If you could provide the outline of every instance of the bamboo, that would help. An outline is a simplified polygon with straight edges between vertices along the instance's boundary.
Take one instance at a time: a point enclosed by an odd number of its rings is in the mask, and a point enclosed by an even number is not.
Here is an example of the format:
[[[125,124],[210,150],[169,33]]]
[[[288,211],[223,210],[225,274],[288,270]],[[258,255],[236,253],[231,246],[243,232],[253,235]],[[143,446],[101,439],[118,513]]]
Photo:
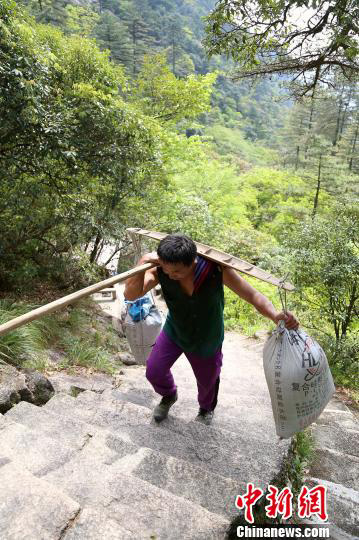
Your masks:
[[[155,266],[153,263],[146,263],[118,275],[112,277],[68,295],[13,319],[1,325],[0,326],[0,336],[41,317],[60,309],[84,297],[88,296],[101,290],[123,281],[130,277],[145,271]]]
[[[197,252],[202,256],[208,259],[219,263],[222,265],[229,267],[253,277],[289,291],[294,290],[294,286],[290,283],[279,279],[273,276],[266,271],[246,261],[233,256],[210,246],[195,242],[197,248]],[[161,240],[167,236],[167,234],[139,228],[130,228],[125,230],[127,230],[131,237],[135,234],[151,238],[157,240]]]

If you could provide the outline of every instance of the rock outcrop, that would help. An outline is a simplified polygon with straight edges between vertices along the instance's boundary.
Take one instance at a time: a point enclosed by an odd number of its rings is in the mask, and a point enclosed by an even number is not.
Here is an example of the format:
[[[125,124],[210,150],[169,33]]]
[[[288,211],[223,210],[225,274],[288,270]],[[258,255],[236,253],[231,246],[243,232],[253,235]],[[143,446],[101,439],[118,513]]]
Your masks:
[[[36,405],[41,405],[46,403],[55,393],[53,386],[49,380],[43,375],[35,370],[25,369],[18,369],[11,365],[0,363],[0,413],[3,414],[13,407],[13,406],[21,401],[27,401]]]

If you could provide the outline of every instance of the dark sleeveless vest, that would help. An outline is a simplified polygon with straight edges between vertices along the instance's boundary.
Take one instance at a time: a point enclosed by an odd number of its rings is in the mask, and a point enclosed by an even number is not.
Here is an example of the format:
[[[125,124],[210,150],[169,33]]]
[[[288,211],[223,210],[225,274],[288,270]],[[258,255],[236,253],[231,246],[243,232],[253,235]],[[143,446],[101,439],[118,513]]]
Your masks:
[[[157,270],[158,277],[169,312],[163,329],[170,338],[186,352],[191,352],[205,357],[213,355],[222,344],[224,337],[224,323],[223,319],[224,299],[224,294],[222,276],[222,268],[218,265],[214,264],[203,282],[191,297],[183,291],[180,284],[177,280],[172,280],[158,265]]]

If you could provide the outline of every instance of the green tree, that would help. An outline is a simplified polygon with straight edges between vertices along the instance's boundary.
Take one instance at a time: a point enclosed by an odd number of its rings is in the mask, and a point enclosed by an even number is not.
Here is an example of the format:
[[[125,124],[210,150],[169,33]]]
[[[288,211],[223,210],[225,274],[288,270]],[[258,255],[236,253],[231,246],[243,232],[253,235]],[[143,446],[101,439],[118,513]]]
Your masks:
[[[162,53],[156,55],[147,55],[144,59],[143,67],[138,77],[133,83],[128,97],[136,102],[146,114],[150,115],[162,122],[177,122],[183,119],[195,118],[200,114],[209,109],[212,86],[216,77],[215,73],[202,76],[190,75],[179,80],[170,70]]]
[[[130,9],[126,15],[124,22],[125,22],[130,39],[131,47],[131,68],[132,76],[136,77],[141,68],[143,59],[150,49],[154,47],[154,37],[152,36],[150,27],[142,16],[140,10]]]
[[[82,37],[90,37],[99,19],[99,15],[93,11],[89,7],[75,6],[70,4],[66,6],[66,10],[68,15],[66,23],[68,33],[78,35]]]
[[[238,64],[239,69],[236,75],[240,78],[279,73],[291,76],[292,90],[298,95],[307,95],[313,92],[318,82],[332,83],[333,68],[340,68],[343,76],[348,77],[359,71],[358,57],[359,51],[357,36],[359,29],[357,23],[359,12],[357,0],[351,0],[304,3],[300,0],[275,0],[270,2],[266,0],[220,0],[208,18],[206,44],[209,54],[226,54],[234,59]],[[302,16],[297,17],[299,8]]]
[[[297,288],[295,295],[297,306],[303,311],[303,324],[317,328],[325,332],[328,326],[334,334],[337,342],[348,334],[354,329],[359,312],[359,219],[358,206],[351,203],[337,205],[335,209],[336,220],[331,217],[317,217],[313,220],[306,221],[286,242],[292,263],[293,281]]]
[[[127,67],[131,66],[131,45],[128,32],[126,26],[114,15],[107,11],[102,14],[100,20],[94,31],[94,34],[101,49],[108,49],[111,53],[110,58],[118,62]]]
[[[0,75],[0,114],[3,120],[0,126],[0,219],[1,241],[0,252],[2,276],[9,283],[16,281],[17,275],[25,282],[42,272],[48,273],[59,267],[63,257],[75,247],[95,239],[91,259],[95,260],[100,242],[108,230],[112,230],[113,217],[129,195],[146,192],[149,185],[161,183],[164,177],[163,131],[157,123],[147,118],[137,109],[125,103],[119,94],[119,88],[124,87],[125,79],[121,68],[109,62],[107,54],[101,53],[93,42],[79,37],[66,37],[58,30],[42,25],[38,26],[19,12],[18,19],[8,12],[0,29],[0,53],[2,64]]]

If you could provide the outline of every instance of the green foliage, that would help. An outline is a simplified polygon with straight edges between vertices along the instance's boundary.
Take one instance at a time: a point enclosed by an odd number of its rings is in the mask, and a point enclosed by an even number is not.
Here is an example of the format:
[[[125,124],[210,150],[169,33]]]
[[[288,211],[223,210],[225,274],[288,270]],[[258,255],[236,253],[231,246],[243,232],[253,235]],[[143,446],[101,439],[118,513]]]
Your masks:
[[[357,190],[359,128],[356,83],[335,74],[333,89],[316,88],[314,97],[292,107],[276,80],[252,82],[232,80],[229,71],[235,63],[219,56],[208,59],[201,44],[204,16],[215,9],[210,19],[213,23],[226,2],[166,0],[105,0],[85,6],[62,0],[23,0],[38,22],[50,22],[56,27],[39,24],[10,0],[0,5],[0,213],[0,288],[21,292],[38,280],[54,280],[61,287],[82,287],[107,275],[96,263],[107,245],[128,246],[125,230],[128,226],[183,233],[262,267],[281,278],[291,268],[298,290],[292,297],[302,324],[323,329],[335,377],[344,384],[354,385],[356,348],[355,332],[358,244],[354,230],[357,218],[353,209],[335,207],[336,200],[343,192],[355,198]],[[64,366],[86,365],[111,371],[109,354],[116,351],[117,337],[96,327],[81,308],[50,317],[45,326],[32,324],[5,340],[1,350],[13,360],[46,367],[41,351],[46,344],[63,344]],[[238,329],[250,335],[273,324],[226,288],[225,328]],[[258,1],[258,16],[265,12],[268,23],[284,9],[284,4]],[[246,40],[239,52],[241,62],[252,61],[257,70],[258,50]],[[252,284],[279,306],[275,289],[254,279]],[[268,52],[274,41],[255,35]],[[233,23],[233,13],[223,10],[222,16]],[[348,53],[352,62],[355,55],[350,44]],[[223,32],[221,25],[214,32]]]
[[[145,56],[142,69],[137,78],[132,85],[128,97],[135,100],[146,114],[153,116],[162,122],[176,122],[180,120],[194,118],[209,109],[212,86],[216,78],[216,73],[200,76],[192,75],[179,79],[172,73],[167,65],[165,56],[161,54]]]
[[[338,341],[331,336],[321,335],[317,337],[321,345],[326,354],[335,383],[342,386],[355,390],[359,390],[359,381],[358,377],[359,369],[359,333],[354,331],[353,333],[343,337]]]
[[[289,110],[285,118],[284,126],[278,139],[277,143],[281,153],[283,166],[291,167],[305,180],[310,190],[318,188],[318,211],[322,212],[330,203],[330,196],[339,196],[344,193],[350,193],[357,194],[358,190],[357,186],[358,134],[358,115],[357,82],[354,80],[348,83],[338,78],[336,85],[330,92],[318,89],[313,98],[304,100]]]
[[[48,318],[44,318],[32,322],[0,337],[0,359],[15,366],[29,366],[29,362],[35,363],[41,355],[49,337]],[[31,310],[39,306],[15,304],[6,301],[0,300],[0,325]]]
[[[101,49],[108,49],[110,52],[110,58],[116,61],[125,67],[130,63],[131,55],[131,43],[127,31],[126,25],[112,13],[106,11],[102,14],[94,33],[96,37],[96,40]]]
[[[0,113],[3,119],[0,129],[0,173],[4,180],[0,187],[1,266],[7,286],[17,281],[17,271],[23,276],[22,281],[36,277],[39,268],[50,268],[73,249],[87,242],[97,234],[103,236],[107,228],[111,228],[114,215],[125,196],[144,192],[147,187],[162,181],[162,169],[166,158],[161,155],[163,133],[158,125],[124,102],[118,93],[125,80],[121,68],[110,63],[105,53],[101,53],[92,41],[77,37],[67,38],[58,30],[36,25],[22,18],[9,20],[0,51],[3,61],[0,82]]]
[[[223,123],[228,127],[234,127],[238,122],[239,116],[243,118],[242,127],[246,138],[266,140],[272,144],[274,131],[282,122],[282,111],[287,107],[279,102],[278,97],[282,97],[277,81],[263,82],[253,85],[246,81],[239,84],[231,79],[232,63],[222,57],[208,59],[201,42],[204,36],[203,19],[215,6],[214,0],[204,0],[197,2],[139,0],[100,0],[89,7],[79,6],[72,0],[68,3],[63,0],[22,0],[36,17],[38,21],[51,23],[62,28],[66,34],[72,33],[95,37],[100,48],[108,50],[110,59],[124,67],[127,75],[135,81],[142,67],[146,54],[154,55],[160,53],[165,56],[173,74],[181,78],[193,74],[202,75],[221,70],[211,100],[213,109],[203,114],[202,121],[206,124],[217,122]],[[90,35],[91,22],[99,17],[98,22]]]
[[[248,336],[252,336],[255,332],[265,330],[269,331],[274,330],[274,323],[268,319],[263,317],[252,305],[238,297],[239,296],[225,286],[225,306],[224,310],[225,330],[236,330]],[[278,296],[274,287],[268,284],[247,276],[242,276],[254,287],[268,298],[274,305],[278,307]]]
[[[240,176],[240,198],[250,221],[254,228],[268,233],[278,239],[287,237],[308,214],[308,208],[314,195],[309,194],[304,180],[288,171],[257,167]]]
[[[67,29],[70,34],[76,34],[82,37],[90,37],[99,19],[99,15],[94,12],[88,7],[77,6],[71,5],[67,5],[66,10],[68,15],[67,20]]]
[[[266,147],[259,145],[258,143],[254,144],[245,139],[243,132],[238,129],[231,129],[222,125],[216,124],[205,128],[205,135],[207,139],[213,141],[216,151],[222,156],[231,156],[231,158],[240,171],[246,170],[249,162],[252,165],[273,165],[277,163],[278,159],[276,152]]]
[[[86,338],[80,338],[71,334],[63,334],[60,344],[65,352],[65,358],[62,364],[62,368],[68,368],[76,366],[91,368],[111,374],[113,374],[115,370],[113,365],[110,361],[109,353],[105,350],[97,346],[90,345]]]
[[[289,479],[292,485],[292,490],[295,497],[299,495],[306,473],[305,471],[309,469],[312,462],[315,456],[315,440],[309,429],[306,429],[295,434],[294,439],[294,445],[292,457],[288,472]]]
[[[335,220],[331,217],[321,217],[317,216],[315,220],[308,220],[286,242],[290,255],[293,271],[294,284],[299,288],[295,296],[297,307],[303,311],[303,318],[308,319],[309,326],[320,327],[325,331],[325,326],[329,325],[337,341],[348,334],[354,326],[358,311],[359,290],[358,285],[359,280],[358,217],[357,207],[347,204],[341,204],[336,207]],[[312,310],[307,310],[309,304]]]
[[[223,54],[232,57],[238,66],[237,77],[244,77],[262,75],[284,74],[291,76],[292,88],[299,95],[304,96],[314,89],[319,81],[331,85],[334,68],[341,66],[343,75],[348,79],[358,73],[357,59],[359,52],[358,42],[355,37],[357,31],[356,22],[358,14],[358,7],[356,3],[352,4],[349,14],[348,4],[330,0],[324,3],[313,2],[308,10],[303,9],[309,4],[303,4],[302,0],[293,0],[285,2],[281,0],[219,0],[207,20],[205,44],[210,55]],[[301,8],[301,17],[297,15]]]
[[[45,371],[48,367],[47,357],[49,348],[61,351],[65,356],[58,368],[63,369],[77,366],[90,368],[112,374],[115,370],[114,364],[111,360],[111,356],[119,350],[119,339],[117,334],[113,329],[102,326],[96,331],[96,313],[92,301],[88,299],[83,299],[74,306],[70,306],[65,310],[41,318],[12,331],[0,337],[0,360],[19,367],[26,367]],[[0,325],[39,306],[27,304],[13,303],[6,301],[0,301]]]

